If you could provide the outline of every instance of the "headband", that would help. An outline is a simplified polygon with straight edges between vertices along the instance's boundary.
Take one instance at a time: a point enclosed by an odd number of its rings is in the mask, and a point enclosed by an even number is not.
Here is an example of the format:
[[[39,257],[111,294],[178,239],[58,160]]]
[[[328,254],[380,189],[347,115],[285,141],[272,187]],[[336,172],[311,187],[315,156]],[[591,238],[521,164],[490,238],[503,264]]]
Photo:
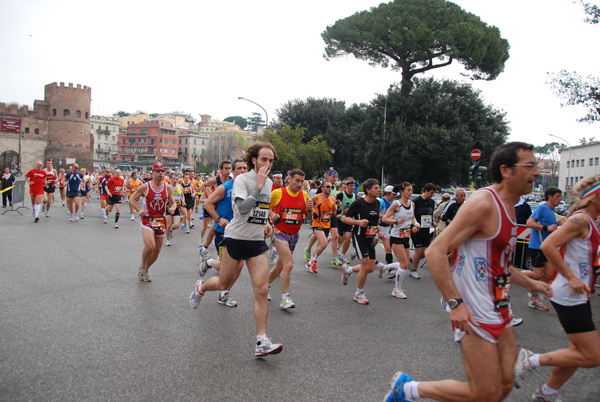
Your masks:
[[[273,174],[272,177],[282,177],[282,174],[280,173],[276,174]]]
[[[599,192],[600,190],[600,182],[598,182],[583,192],[581,196],[582,199],[588,197],[592,196]]]

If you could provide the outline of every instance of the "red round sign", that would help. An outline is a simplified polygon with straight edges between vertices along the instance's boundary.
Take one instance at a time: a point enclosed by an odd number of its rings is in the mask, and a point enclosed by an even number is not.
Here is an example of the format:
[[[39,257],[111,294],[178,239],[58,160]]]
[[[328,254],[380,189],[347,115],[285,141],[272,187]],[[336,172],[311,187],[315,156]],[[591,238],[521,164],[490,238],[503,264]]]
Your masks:
[[[472,149],[471,156],[472,160],[479,160],[481,156],[481,151],[478,149],[474,149],[473,151]]]

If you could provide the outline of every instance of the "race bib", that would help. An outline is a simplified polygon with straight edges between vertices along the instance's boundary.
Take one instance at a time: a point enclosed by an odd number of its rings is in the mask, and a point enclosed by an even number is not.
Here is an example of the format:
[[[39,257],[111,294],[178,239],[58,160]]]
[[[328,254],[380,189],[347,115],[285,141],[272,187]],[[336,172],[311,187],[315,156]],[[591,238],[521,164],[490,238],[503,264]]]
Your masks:
[[[376,236],[378,232],[378,226],[368,226],[366,227],[365,236],[368,238],[372,238]]]
[[[165,228],[165,221],[164,217],[156,217],[154,218],[150,217],[149,220],[149,224],[152,229],[156,231],[159,231]]]
[[[406,238],[410,237],[411,231],[411,229],[404,229],[399,232],[399,238]]]
[[[326,211],[328,212],[323,212],[321,220],[321,222],[325,222],[323,223],[329,222],[331,221],[332,213],[332,211]]]
[[[505,275],[499,275],[494,278],[495,290],[495,299],[494,301],[495,311],[498,311],[509,306],[510,296],[509,298],[510,280],[510,274]]]
[[[122,187],[120,186],[115,186],[114,189],[114,195],[120,195],[122,190]]]
[[[291,225],[297,225],[301,223],[302,219],[302,210],[295,208],[284,208],[282,215],[282,222]]]
[[[250,212],[249,216],[247,220],[248,223],[256,224],[265,225],[268,219],[269,204],[265,203],[257,202],[257,204]]]
[[[432,227],[433,217],[432,215],[422,215],[420,225],[421,223],[421,228],[430,228]]]

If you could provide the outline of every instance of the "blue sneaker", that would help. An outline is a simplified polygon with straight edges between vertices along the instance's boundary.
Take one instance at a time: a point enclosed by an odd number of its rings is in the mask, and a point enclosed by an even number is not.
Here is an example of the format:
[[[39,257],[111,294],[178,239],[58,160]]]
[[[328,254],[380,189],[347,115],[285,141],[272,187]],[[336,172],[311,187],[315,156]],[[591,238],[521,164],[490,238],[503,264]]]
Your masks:
[[[406,399],[404,392],[404,384],[413,380],[410,376],[398,370],[395,374],[391,382],[391,391],[387,393],[385,397],[383,398],[383,402],[410,402],[410,400]]]
[[[185,225],[182,224],[180,228],[182,231],[186,231],[186,229],[187,229]]]

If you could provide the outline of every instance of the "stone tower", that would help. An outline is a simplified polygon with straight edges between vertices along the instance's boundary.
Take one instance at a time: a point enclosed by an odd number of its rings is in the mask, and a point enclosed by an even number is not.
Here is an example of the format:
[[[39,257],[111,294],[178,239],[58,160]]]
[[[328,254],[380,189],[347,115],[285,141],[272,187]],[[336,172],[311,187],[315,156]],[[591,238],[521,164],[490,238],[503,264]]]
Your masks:
[[[60,84],[52,83],[45,86],[45,94],[44,101],[36,101],[35,109],[46,109],[42,113],[48,115],[48,143],[45,153],[45,160],[52,159],[55,167],[67,167],[74,159],[82,167],[93,170],[93,137],[90,132],[91,88],[78,84],[75,88],[71,82],[66,86],[62,81]],[[59,161],[62,161],[62,166],[59,166]]]

